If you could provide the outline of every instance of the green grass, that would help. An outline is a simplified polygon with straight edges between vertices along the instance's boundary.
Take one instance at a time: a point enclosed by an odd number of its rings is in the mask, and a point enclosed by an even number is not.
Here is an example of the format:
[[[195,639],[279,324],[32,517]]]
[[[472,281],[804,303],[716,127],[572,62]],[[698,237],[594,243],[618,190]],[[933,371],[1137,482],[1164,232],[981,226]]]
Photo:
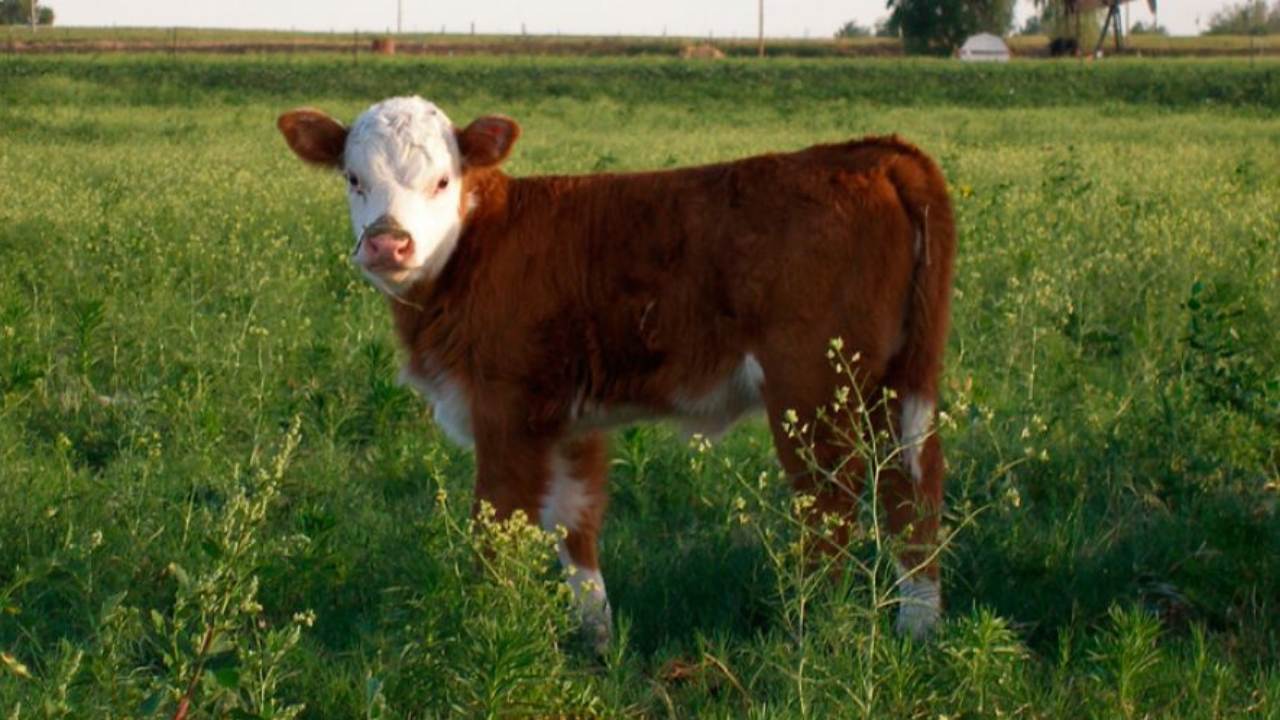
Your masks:
[[[45,49],[123,44],[135,49],[163,49],[210,50],[221,46],[282,52],[292,45],[341,51],[355,44],[366,52],[373,37],[393,37],[404,49],[417,46],[446,47],[460,53],[475,49],[494,54],[540,54],[612,56],[660,55],[675,56],[687,44],[709,42],[733,57],[755,57],[758,50],[757,40],[701,37],[516,35],[461,34],[459,27],[445,28],[453,33],[423,32],[400,33],[335,31],[311,32],[203,28],[75,27],[40,27],[33,33],[29,27],[9,25],[0,30],[5,45]],[[1125,54],[1157,56],[1270,55],[1280,49],[1280,35],[1252,36],[1210,35],[1169,37],[1138,34],[1124,38]],[[835,39],[829,36],[810,39],[766,38],[767,54],[773,57],[882,57],[902,54],[899,39],[874,37]],[[1038,57],[1046,55],[1049,39],[1041,35],[1018,35],[1005,38],[1016,55],[1023,57]],[[1109,40],[1103,52],[1111,56],[1113,44]]]
[[[15,105],[63,105],[70,99],[103,104],[176,106],[208,101],[230,105],[272,101],[308,89],[307,99],[347,100],[358,105],[389,93],[425,93],[450,107],[485,101],[506,107],[517,103],[612,100],[626,105],[648,105],[720,113],[740,107],[768,109],[778,113],[823,112],[851,103],[858,108],[944,105],[993,110],[999,109],[1131,105],[1181,110],[1243,108],[1274,112],[1280,108],[1280,62],[1236,60],[1146,62],[1134,59],[1084,65],[1071,60],[975,67],[944,60],[818,62],[792,59],[765,62],[688,63],[657,59],[582,59],[513,57],[424,62],[407,58],[346,58],[331,56],[301,56],[272,59],[199,57],[182,58],[125,56],[9,59],[0,64],[0,99]]]
[[[941,62],[714,64],[639,61],[187,60],[119,57],[0,60],[0,650],[0,715],[7,717],[171,717],[191,687],[192,717],[416,718],[446,716],[903,717],[1280,717],[1280,522],[1280,339],[1280,128],[1275,65],[1231,61],[963,68]],[[869,133],[901,132],[939,159],[953,188],[961,237],[942,431],[949,458],[948,623],[929,646],[895,640],[865,574],[827,581],[805,574],[763,425],[753,420],[710,448],[692,448],[661,424],[615,435],[612,501],[602,554],[621,639],[602,665],[572,651],[572,621],[542,538],[515,528],[467,529],[472,458],[446,444],[416,396],[394,384],[398,360],[383,301],[345,262],[349,231],[339,182],[298,164],[273,129],[279,111],[312,104],[348,118],[382,95],[416,91],[438,100],[457,122],[493,110],[517,117],[526,130],[508,169],[518,174],[640,168],[704,162]]]

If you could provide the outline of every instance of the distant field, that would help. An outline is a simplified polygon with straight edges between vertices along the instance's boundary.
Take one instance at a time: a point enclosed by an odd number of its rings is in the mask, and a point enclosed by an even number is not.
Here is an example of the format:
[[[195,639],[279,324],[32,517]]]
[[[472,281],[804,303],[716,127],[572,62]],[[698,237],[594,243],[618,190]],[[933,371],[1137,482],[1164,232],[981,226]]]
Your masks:
[[[731,56],[754,57],[759,50],[755,38],[663,37],[527,35],[519,36],[451,33],[381,33],[261,31],[173,28],[112,28],[42,27],[33,32],[25,26],[4,26],[0,31],[1,50],[11,52],[98,52],[110,51],[257,52],[325,51],[334,52],[369,51],[374,37],[394,38],[402,54],[513,54],[605,56],[674,55],[689,44],[711,43]],[[1280,53],[1280,36],[1222,36],[1168,37],[1141,35],[1126,38],[1126,55],[1165,56],[1274,56]],[[766,53],[771,56],[802,57],[881,57],[902,55],[899,41],[890,38],[816,39],[766,39]],[[1008,39],[1014,54],[1026,57],[1045,56],[1049,38],[1041,36],[1015,36]],[[1110,56],[1112,47],[1110,39],[1103,50]]]
[[[945,61],[746,61],[694,64],[662,59],[360,58],[302,54],[291,57],[0,57],[0,607],[0,717],[9,718],[172,718],[187,697],[191,718],[666,717],[761,718],[1280,718],[1280,207],[1280,63],[1266,60],[1063,62],[976,68]],[[848,569],[838,581],[806,566],[764,426],[753,420],[716,443],[690,443],[662,424],[615,434],[611,509],[601,551],[621,638],[602,664],[574,652],[572,620],[544,540],[508,532],[482,551],[467,525],[472,457],[446,444],[419,399],[394,383],[399,363],[383,300],[346,263],[350,235],[340,180],[297,163],[273,128],[281,110],[312,104],[348,119],[383,95],[413,92],[435,99],[459,123],[486,111],[513,115],[525,129],[507,170],[516,174],[627,170],[708,162],[870,133],[902,133],[939,159],[953,191],[961,236],[941,431],[949,463],[946,627],[926,646],[894,638],[880,575]],[[851,552],[873,566],[880,550],[868,535]]]

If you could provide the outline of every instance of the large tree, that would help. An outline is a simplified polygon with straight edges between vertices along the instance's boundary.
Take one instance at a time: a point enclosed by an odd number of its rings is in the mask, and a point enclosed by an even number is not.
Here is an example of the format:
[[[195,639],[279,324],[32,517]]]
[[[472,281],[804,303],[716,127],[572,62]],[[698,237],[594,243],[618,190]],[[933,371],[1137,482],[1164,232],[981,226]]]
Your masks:
[[[30,21],[32,4],[33,0],[0,0],[0,24],[28,24]],[[41,25],[53,25],[55,17],[52,9],[42,5],[37,5],[37,22]]]
[[[972,34],[985,31],[1000,35],[1006,34],[1012,24],[1014,0],[888,0],[887,7],[892,11],[887,25],[903,36],[907,53],[951,54]]]

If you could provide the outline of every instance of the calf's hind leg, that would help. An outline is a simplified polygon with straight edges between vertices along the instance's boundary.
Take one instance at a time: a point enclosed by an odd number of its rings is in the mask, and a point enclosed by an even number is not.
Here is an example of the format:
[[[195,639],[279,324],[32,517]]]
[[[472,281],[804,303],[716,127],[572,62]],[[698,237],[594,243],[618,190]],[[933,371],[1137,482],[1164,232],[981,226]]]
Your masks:
[[[898,442],[896,459],[882,470],[879,480],[879,492],[887,517],[889,534],[902,544],[897,554],[899,610],[896,626],[897,632],[919,638],[928,635],[936,624],[941,614],[938,535],[943,499],[943,457],[941,445],[933,430],[934,403],[922,394],[909,392],[888,403],[885,415],[892,428],[890,435]]]
[[[932,430],[934,403],[920,392],[878,403],[885,388],[868,381],[861,390],[870,410],[871,430],[890,429],[886,436],[896,443],[895,457],[877,469],[877,491],[885,509],[887,530],[895,542],[901,542],[895,558],[899,576],[897,632],[917,637],[928,635],[940,617],[941,603],[937,551],[939,516],[942,504],[942,449]],[[858,506],[867,470],[867,459],[850,455],[859,448],[846,439],[865,418],[849,417],[845,408],[819,421],[813,409],[824,405],[830,408],[836,393],[829,367],[824,375],[792,373],[791,380],[775,381],[776,375],[766,375],[765,397],[779,458],[797,491],[813,494],[815,501],[810,518],[819,523],[825,515],[834,515],[842,522],[830,544],[841,547],[847,542],[848,530],[857,520]],[[809,432],[796,437],[786,429],[788,411],[796,411],[800,424],[809,424]],[[824,378],[805,388],[794,380],[801,377]],[[871,365],[863,364],[864,377],[873,377]],[[812,450],[812,459],[806,460],[801,451]]]
[[[782,362],[766,366],[763,393],[778,458],[794,489],[814,498],[807,519],[816,526],[829,516],[838,521],[830,538],[819,545],[825,552],[837,552],[847,544],[850,530],[857,521],[859,497],[863,489],[866,464],[841,437],[849,427],[843,412],[817,419],[816,408],[830,406],[836,398],[835,375],[824,357],[816,352],[810,356],[797,353]],[[820,367],[807,371],[799,362],[802,358],[822,363]],[[786,368],[770,373],[769,367]]]

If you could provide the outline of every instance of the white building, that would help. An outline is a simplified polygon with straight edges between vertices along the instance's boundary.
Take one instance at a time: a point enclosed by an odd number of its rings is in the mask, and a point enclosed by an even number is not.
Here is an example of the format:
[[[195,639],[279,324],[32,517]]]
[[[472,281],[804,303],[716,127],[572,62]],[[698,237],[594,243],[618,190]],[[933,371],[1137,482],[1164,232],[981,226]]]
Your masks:
[[[1007,62],[1010,58],[1010,53],[1008,47],[1000,37],[987,33],[981,33],[968,38],[958,52],[958,56],[962,61],[979,62]]]

